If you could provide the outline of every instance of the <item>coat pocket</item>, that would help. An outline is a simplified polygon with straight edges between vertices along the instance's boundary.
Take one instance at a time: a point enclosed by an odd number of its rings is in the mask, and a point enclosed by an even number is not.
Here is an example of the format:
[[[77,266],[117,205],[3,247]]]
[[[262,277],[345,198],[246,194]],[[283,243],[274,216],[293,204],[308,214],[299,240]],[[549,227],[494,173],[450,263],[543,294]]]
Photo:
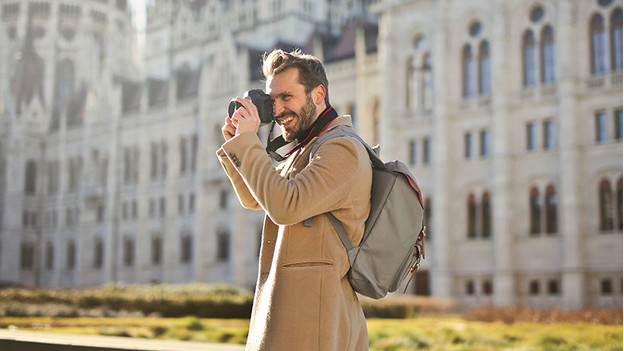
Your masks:
[[[316,267],[320,268],[325,267],[330,267],[334,265],[333,261],[327,260],[313,260],[315,261],[310,261],[294,262],[282,264],[280,267],[283,268],[307,268]]]

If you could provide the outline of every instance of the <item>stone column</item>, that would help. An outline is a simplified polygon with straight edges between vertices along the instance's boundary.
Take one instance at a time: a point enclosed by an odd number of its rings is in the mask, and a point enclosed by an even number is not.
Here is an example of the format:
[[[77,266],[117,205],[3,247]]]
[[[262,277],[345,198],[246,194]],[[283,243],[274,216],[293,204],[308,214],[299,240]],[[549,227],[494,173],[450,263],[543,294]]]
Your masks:
[[[435,233],[432,237],[433,249],[431,269],[431,292],[433,296],[445,298],[453,297],[453,278],[451,270],[452,245],[451,247],[452,234],[449,230],[449,219],[447,215],[450,211],[453,200],[452,195],[449,191],[451,182],[448,166],[448,149],[453,145],[449,133],[448,108],[445,100],[447,88],[454,84],[454,77],[450,76],[445,68],[452,64],[453,56],[449,54],[445,44],[448,40],[446,26],[447,26],[448,0],[438,1],[436,12],[436,22],[435,37],[430,40],[433,44],[434,80],[434,104],[433,117],[432,156],[434,179],[432,200],[433,204],[433,226]]]
[[[508,55],[516,52],[513,48],[514,41],[509,39],[506,35],[506,16],[494,16],[494,23],[490,45],[491,51],[490,69],[492,82],[491,105],[491,149],[493,181],[490,185],[492,233],[494,261],[493,274],[493,304],[500,306],[512,305],[515,301],[515,294],[513,270],[513,255],[514,233],[512,228],[514,200],[512,182],[513,171],[510,156],[513,152],[510,135],[511,120],[507,110],[509,90],[508,80],[508,74],[513,71],[508,63],[512,61]],[[492,13],[506,14],[505,3],[497,4]]]
[[[559,140],[558,146],[561,150],[560,165],[560,183],[557,192],[560,196],[559,207],[558,235],[562,238],[563,252],[562,273],[562,289],[563,307],[569,309],[578,309],[583,307],[584,289],[581,255],[581,220],[579,204],[583,201],[578,196],[582,180],[580,158],[581,154],[582,135],[580,119],[584,117],[579,115],[575,94],[575,77],[578,73],[579,66],[577,58],[579,56],[578,47],[588,43],[577,43],[574,27],[575,1],[567,0],[561,2],[556,31],[557,71],[559,93],[559,113],[557,120],[559,126],[557,136]]]

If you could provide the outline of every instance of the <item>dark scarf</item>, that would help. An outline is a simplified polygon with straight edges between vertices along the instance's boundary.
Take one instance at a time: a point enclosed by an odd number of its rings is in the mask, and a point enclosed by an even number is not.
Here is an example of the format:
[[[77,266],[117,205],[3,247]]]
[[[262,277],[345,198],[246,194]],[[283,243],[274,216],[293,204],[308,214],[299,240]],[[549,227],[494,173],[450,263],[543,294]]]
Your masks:
[[[319,135],[330,123],[338,117],[337,111],[330,106],[322,112],[309,129],[305,135],[308,135],[302,140],[297,140],[297,144],[283,156],[278,154],[276,150],[290,143],[283,139],[283,135],[278,136],[269,142],[266,150],[270,157],[278,161],[284,161],[292,154],[306,145],[315,137]],[[274,121],[271,131],[275,125]]]

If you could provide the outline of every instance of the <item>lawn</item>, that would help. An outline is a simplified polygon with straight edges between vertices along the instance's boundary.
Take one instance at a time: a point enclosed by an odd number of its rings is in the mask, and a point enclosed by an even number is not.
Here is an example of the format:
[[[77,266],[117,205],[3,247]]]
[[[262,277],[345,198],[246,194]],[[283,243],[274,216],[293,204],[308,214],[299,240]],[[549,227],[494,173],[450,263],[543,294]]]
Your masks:
[[[121,285],[120,284],[86,289],[44,289],[8,288],[0,289],[0,328],[129,337],[243,344],[246,339],[253,298],[253,293],[222,285],[191,284],[185,285]],[[607,350],[622,350],[623,343],[622,322],[622,310],[544,311],[515,306],[505,307],[484,306],[459,314],[452,301],[427,297],[397,295],[379,300],[360,298],[368,325],[370,349],[380,351],[425,350],[508,351]]]
[[[442,316],[428,317],[424,316],[408,319],[367,319],[371,350],[387,351],[418,350],[484,350],[543,350],[547,351],[566,350],[623,350],[622,325],[607,325],[584,323],[531,323],[523,322],[513,323],[468,321],[458,316]],[[230,343],[244,343],[248,328],[248,319],[202,319],[195,317],[171,318],[88,318],[30,317],[1,317],[0,328],[18,328],[22,330],[34,330],[54,332],[120,336],[132,337]]]

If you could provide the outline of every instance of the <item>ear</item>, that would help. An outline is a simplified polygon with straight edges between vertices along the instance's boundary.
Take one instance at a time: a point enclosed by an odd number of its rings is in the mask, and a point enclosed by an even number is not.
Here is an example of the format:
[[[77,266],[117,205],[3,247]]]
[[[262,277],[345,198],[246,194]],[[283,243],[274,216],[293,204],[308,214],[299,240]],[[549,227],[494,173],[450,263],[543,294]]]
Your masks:
[[[320,83],[318,86],[314,88],[312,92],[313,100],[316,105],[319,105],[325,101],[326,90],[324,86]]]

